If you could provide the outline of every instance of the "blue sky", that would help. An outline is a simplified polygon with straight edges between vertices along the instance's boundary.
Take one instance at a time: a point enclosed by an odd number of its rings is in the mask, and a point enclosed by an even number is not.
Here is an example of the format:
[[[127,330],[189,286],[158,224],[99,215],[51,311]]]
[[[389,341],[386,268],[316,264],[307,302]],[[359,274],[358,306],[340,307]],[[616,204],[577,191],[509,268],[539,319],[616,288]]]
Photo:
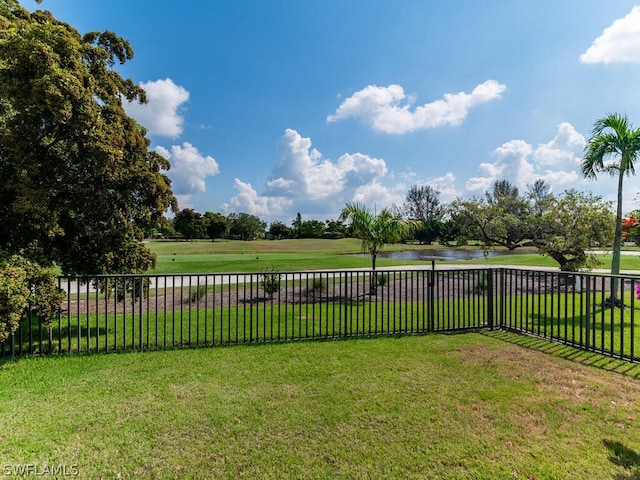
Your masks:
[[[616,180],[603,176],[594,182],[580,178],[579,162],[594,121],[612,111],[627,114],[633,124],[640,127],[640,7],[634,1],[570,0],[453,0],[445,2],[422,0],[187,0],[44,0],[40,7],[32,0],[20,1],[28,10],[46,9],[81,32],[110,29],[131,42],[136,57],[118,70],[147,89],[149,104],[129,107],[128,112],[148,129],[153,148],[169,158],[174,192],[183,208],[226,213],[248,212],[268,221],[290,222],[299,211],[305,219],[333,219],[348,201],[360,201],[375,209],[402,203],[411,184],[430,184],[440,191],[442,201],[482,194],[497,179],[508,179],[523,190],[538,178],[545,178],[556,194],[573,187],[615,199]],[[639,177],[625,180],[624,211],[640,208]]]

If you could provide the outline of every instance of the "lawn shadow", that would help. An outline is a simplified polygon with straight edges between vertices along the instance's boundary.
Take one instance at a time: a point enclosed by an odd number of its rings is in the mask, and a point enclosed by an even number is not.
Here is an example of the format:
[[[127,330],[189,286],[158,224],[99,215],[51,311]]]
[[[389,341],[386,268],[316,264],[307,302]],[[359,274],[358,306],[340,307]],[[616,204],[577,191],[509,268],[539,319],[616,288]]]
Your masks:
[[[640,379],[640,364],[628,362],[614,358],[598,353],[586,351],[552,340],[524,334],[502,330],[492,330],[494,331],[482,330],[481,334],[533,350],[538,351],[581,364],[617,373],[633,378]]]
[[[614,478],[617,480],[640,480],[640,454],[617,441],[605,439],[603,442],[604,446],[611,452],[609,459],[613,464],[624,468],[626,473],[617,474]]]

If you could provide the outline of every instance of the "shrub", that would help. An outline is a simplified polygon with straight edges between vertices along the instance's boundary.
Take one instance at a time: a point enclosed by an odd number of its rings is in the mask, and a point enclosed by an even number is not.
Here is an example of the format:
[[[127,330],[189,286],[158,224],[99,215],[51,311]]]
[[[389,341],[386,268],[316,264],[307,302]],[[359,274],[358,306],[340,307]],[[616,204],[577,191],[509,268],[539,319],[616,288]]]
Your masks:
[[[273,299],[274,294],[280,290],[281,275],[275,267],[268,267],[263,270],[259,277],[260,279],[259,281],[260,285],[264,292],[268,295],[270,299]]]
[[[205,285],[200,285],[200,286],[191,291],[190,297],[187,299],[192,303],[193,303],[197,301],[206,296],[207,292],[207,286]]]
[[[315,293],[321,293],[325,288],[325,281],[320,277],[314,277],[312,281],[311,289],[310,290]]]
[[[30,313],[39,317],[43,324],[48,325],[54,315],[58,312],[65,295],[57,286],[55,271],[51,268],[45,268],[18,255],[3,256],[0,262],[0,342],[4,341],[18,328],[20,320]]]

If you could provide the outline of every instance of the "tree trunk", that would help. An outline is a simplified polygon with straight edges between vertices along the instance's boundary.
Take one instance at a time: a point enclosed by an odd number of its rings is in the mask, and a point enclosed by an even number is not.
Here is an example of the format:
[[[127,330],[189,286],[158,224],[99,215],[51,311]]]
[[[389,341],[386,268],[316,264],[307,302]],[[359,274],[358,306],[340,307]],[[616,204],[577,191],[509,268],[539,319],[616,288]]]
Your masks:
[[[616,222],[615,229],[613,249],[611,271],[611,275],[619,275],[620,271],[620,261],[622,237],[622,201],[623,179],[624,173],[621,169],[619,173],[617,197]],[[618,279],[613,277],[611,292],[608,302],[612,305],[617,305],[618,291]]]

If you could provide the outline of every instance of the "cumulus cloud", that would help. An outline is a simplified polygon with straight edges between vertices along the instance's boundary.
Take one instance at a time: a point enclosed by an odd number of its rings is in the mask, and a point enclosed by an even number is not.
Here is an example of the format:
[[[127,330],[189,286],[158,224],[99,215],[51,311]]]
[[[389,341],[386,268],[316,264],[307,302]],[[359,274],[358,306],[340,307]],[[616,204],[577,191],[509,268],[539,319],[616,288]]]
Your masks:
[[[552,141],[538,146],[534,153],[536,162],[540,165],[546,167],[561,168],[568,165],[577,165],[582,157],[585,145],[585,138],[579,133],[574,128],[570,123],[564,122],[559,125],[557,134]]]
[[[384,176],[387,172],[386,162],[360,153],[344,154],[334,162],[324,158],[319,151],[312,147],[310,139],[303,137],[295,130],[287,129],[278,143],[278,161],[267,184],[267,194],[272,195],[284,194],[314,200],[328,199],[346,190],[350,190]]]
[[[467,180],[465,187],[468,191],[476,191],[483,192],[490,189],[493,183],[497,180],[505,179],[511,181],[519,188],[523,190],[538,179],[543,179],[553,187],[566,187],[579,180],[578,167],[585,144],[585,138],[568,123],[561,123],[556,134],[550,142],[539,145],[535,148],[524,140],[512,140],[495,149],[493,153],[497,160],[492,163],[481,163],[478,169],[478,175]]]
[[[580,57],[581,63],[640,63],[640,6],[635,6],[624,18],[618,19],[605,29],[601,35],[595,39],[592,45]]]
[[[433,187],[436,191],[440,192],[440,202],[447,203],[453,201],[459,194],[455,186],[456,179],[454,174],[448,171],[445,175],[428,180],[424,183]]]
[[[286,212],[292,216],[297,212],[288,212],[288,208],[294,205],[297,210],[310,214],[334,215],[349,201],[365,199],[382,206],[389,206],[399,200],[399,187],[386,187],[383,183],[387,175],[387,166],[383,160],[360,153],[345,153],[335,161],[326,158],[312,146],[311,139],[302,136],[295,130],[287,129],[278,143],[278,158],[266,183],[264,191],[260,194],[249,184],[236,179],[235,188],[238,193],[222,208],[226,211],[241,211],[273,218]]]
[[[457,126],[461,124],[466,117],[470,108],[501,97],[502,92],[506,91],[506,86],[494,80],[488,80],[476,86],[471,93],[446,93],[442,99],[411,109],[411,102],[400,85],[392,85],[385,87],[369,85],[343,101],[334,114],[327,117],[327,122],[333,122],[351,117],[358,117],[371,125],[375,130],[387,133],[399,134],[446,125]]]
[[[404,185],[395,185],[389,188],[376,180],[370,183],[362,185],[355,189],[351,201],[362,203],[373,208],[378,211],[386,207],[390,207],[394,205],[400,205],[405,202],[406,193],[406,189]]]
[[[171,168],[167,174],[172,179],[172,190],[177,196],[182,208],[185,204],[189,205],[190,196],[197,193],[206,191],[206,178],[215,175],[219,172],[219,165],[213,157],[203,155],[196,147],[185,141],[182,145],[173,145],[170,150],[161,146],[156,147],[156,152],[168,159],[171,164]]]
[[[167,79],[147,82],[143,82],[139,85],[146,91],[148,103],[142,104],[136,102],[130,103],[125,102],[124,106],[127,113],[147,129],[149,134],[174,138],[178,137],[182,133],[184,120],[180,112],[180,106],[189,99],[189,92],[182,87],[175,84],[171,79]]]
[[[286,209],[292,205],[292,200],[285,197],[279,197],[261,196],[253,188],[251,184],[243,182],[236,177],[234,180],[234,187],[238,193],[233,197],[229,203],[226,203],[221,206],[222,210],[228,212],[234,211],[240,213],[247,213],[261,217],[272,217],[282,214]]]

